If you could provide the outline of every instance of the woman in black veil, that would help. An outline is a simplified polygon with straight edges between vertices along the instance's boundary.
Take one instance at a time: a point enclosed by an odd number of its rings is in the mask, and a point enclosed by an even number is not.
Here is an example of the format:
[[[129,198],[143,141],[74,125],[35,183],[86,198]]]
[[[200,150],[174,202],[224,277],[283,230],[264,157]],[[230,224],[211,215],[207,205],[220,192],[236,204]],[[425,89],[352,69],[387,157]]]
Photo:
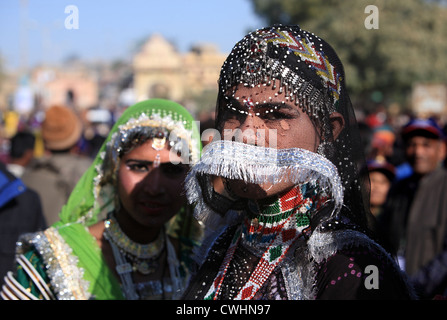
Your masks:
[[[191,169],[187,179],[187,194],[190,202],[195,204],[195,215],[206,227],[207,238],[197,256],[199,268],[184,296],[185,299],[389,299],[408,299],[414,297],[413,292],[394,260],[375,240],[370,228],[370,214],[368,204],[368,181],[363,181],[359,173],[364,163],[362,146],[353,109],[345,85],[345,77],[342,64],[332,47],[320,38],[296,26],[275,25],[249,33],[236,44],[221,68],[216,115],[217,136],[204,150],[201,161]]]

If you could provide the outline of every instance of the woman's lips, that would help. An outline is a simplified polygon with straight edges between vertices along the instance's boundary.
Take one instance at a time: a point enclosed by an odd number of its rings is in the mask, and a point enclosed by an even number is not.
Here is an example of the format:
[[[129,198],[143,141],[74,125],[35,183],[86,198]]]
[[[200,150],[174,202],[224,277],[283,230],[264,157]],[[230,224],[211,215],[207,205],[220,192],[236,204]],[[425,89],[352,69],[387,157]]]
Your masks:
[[[167,204],[154,201],[140,201],[139,204],[139,206],[143,208],[144,211],[151,213],[157,213],[167,208],[168,206]]]

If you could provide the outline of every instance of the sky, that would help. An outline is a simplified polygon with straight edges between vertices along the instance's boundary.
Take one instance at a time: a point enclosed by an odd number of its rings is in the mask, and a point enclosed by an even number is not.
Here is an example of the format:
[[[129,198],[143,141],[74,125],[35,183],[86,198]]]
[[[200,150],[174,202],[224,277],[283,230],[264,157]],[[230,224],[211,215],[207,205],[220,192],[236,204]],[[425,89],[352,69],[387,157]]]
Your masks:
[[[138,45],[154,33],[158,33],[174,44],[180,52],[187,52],[194,44],[209,43],[216,44],[220,52],[229,53],[234,44],[248,32],[263,26],[263,21],[255,14],[250,0],[112,0],[0,0],[0,55],[3,61],[3,68],[14,71],[22,66],[32,67],[40,63],[60,63],[73,54],[86,61],[107,60],[130,60]],[[78,25],[76,29],[73,19],[75,12],[71,10],[65,11],[70,4],[77,9]]]

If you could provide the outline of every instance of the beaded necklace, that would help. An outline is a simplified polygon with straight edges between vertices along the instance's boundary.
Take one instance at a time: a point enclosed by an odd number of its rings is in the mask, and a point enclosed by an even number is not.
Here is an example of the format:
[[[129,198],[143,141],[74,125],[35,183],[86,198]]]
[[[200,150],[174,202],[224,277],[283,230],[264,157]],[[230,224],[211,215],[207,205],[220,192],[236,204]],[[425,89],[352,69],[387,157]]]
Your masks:
[[[157,297],[162,297],[167,298],[166,294],[173,298],[178,298],[182,290],[183,286],[180,273],[180,262],[178,261],[175,249],[168,236],[163,229],[155,241],[146,245],[136,243],[126,236],[121,229],[112,212],[107,220],[104,221],[105,227],[104,236],[109,242],[111,246],[116,264],[116,270],[120,277],[123,292],[127,300],[149,299],[153,299]],[[132,272],[137,271],[145,275],[155,272],[159,264],[159,259],[162,252],[166,249],[167,255],[166,261],[168,265],[169,273],[170,278],[163,278],[160,280],[154,280],[142,283],[138,283],[134,284],[132,278]],[[132,261],[133,265],[132,267],[126,258]]]
[[[315,188],[309,188],[307,184],[293,188],[270,204],[260,202],[256,203],[261,212],[253,218],[247,218],[238,228],[235,233],[219,270],[205,297],[206,300],[217,300],[223,282],[236,249],[240,243],[246,246],[264,250],[258,263],[248,280],[241,288],[236,296],[235,300],[248,300],[253,298],[256,293],[283,259],[295,241],[309,232],[310,212],[320,204],[323,196],[318,195]],[[251,204],[251,212],[256,204]]]
[[[165,239],[164,232],[160,232],[156,240],[148,244],[140,244],[133,241],[122,231],[114,215],[112,213],[106,221],[105,219],[105,234],[107,235],[107,239],[115,244],[119,248],[120,252],[126,256],[132,263],[132,271],[137,271],[144,275],[147,275],[152,273],[157,270],[159,257],[165,248]]]

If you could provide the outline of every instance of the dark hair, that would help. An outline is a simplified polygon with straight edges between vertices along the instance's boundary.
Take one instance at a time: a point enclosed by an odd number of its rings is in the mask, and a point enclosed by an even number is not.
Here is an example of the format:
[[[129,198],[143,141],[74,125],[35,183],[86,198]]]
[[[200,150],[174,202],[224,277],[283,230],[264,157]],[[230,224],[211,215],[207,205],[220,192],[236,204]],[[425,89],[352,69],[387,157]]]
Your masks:
[[[11,139],[10,142],[10,150],[9,154],[11,158],[16,159],[20,158],[24,155],[27,150],[32,150],[34,149],[35,141],[35,137],[32,133],[25,131],[24,131],[16,133]]]

